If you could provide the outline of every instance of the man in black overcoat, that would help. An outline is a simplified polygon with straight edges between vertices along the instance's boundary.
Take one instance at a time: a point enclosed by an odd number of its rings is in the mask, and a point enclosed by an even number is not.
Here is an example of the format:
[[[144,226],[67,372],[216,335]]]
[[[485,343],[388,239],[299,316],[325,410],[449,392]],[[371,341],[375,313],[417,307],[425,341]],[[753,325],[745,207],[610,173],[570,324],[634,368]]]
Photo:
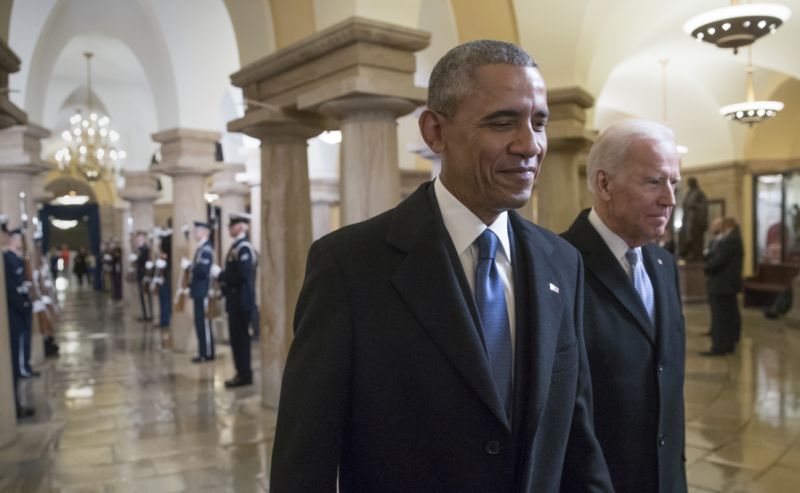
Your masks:
[[[418,120],[422,136],[431,149],[442,156],[442,172],[434,182],[424,184],[395,208],[366,221],[343,228],[315,242],[309,251],[306,275],[294,317],[295,334],[283,376],[270,479],[272,492],[336,492],[364,492],[507,492],[612,491],[606,467],[593,431],[590,382],[582,331],[582,267],[579,253],[559,237],[526,221],[513,210],[527,204],[548,145],[545,130],[549,115],[544,80],[530,56],[518,47],[504,42],[483,40],[462,44],[446,54],[432,71],[427,107]]]
[[[653,243],[664,234],[675,203],[675,187],[680,179],[679,158],[672,131],[660,124],[643,120],[627,120],[611,126],[600,135],[589,154],[587,164],[588,185],[594,196],[594,207],[582,212],[563,236],[580,251],[584,261],[585,279],[584,325],[593,386],[595,426],[617,493],[683,493],[687,491],[684,452],[684,381],[685,335],[676,264],[672,255]]]
[[[719,356],[735,352],[735,345],[739,340],[741,329],[741,318],[736,294],[741,290],[742,279],[743,247],[737,223],[731,218],[723,218],[721,222],[721,232],[717,237],[713,248],[709,249],[705,270],[707,277],[707,289],[711,314],[711,330],[712,346],[710,350],[701,354],[708,356]]]

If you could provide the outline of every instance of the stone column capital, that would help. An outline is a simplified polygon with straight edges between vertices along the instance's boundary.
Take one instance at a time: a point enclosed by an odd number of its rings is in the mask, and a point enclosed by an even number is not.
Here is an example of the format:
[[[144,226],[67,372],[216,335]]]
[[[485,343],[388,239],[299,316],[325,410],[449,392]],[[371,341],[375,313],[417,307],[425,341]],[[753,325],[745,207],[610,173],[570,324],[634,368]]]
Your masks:
[[[9,74],[14,73],[19,71],[21,62],[19,58],[10,48],[5,40],[0,39],[0,87],[3,91],[0,94],[0,129],[27,122],[27,114],[9,100]]]
[[[36,174],[52,170],[55,166],[41,159],[41,140],[49,136],[50,132],[46,128],[32,123],[22,125],[16,125],[0,130],[0,171],[17,172],[21,173]]]
[[[125,188],[119,191],[120,198],[129,202],[153,202],[163,195],[157,189],[157,179],[155,175],[148,171],[125,171],[122,175],[125,179]]]
[[[217,171],[220,165],[214,161],[215,146],[221,136],[220,132],[203,130],[182,128],[174,128],[152,134],[151,138],[156,142],[161,144],[162,163],[150,168],[154,171],[172,176],[180,176],[186,174],[203,174],[207,175]]]
[[[594,97],[582,88],[574,86],[575,87],[565,87],[548,90],[548,104],[550,112],[550,119],[548,125],[548,143],[551,150],[568,150],[577,151],[588,150],[596,136],[595,132],[586,129],[586,110],[594,105]]]
[[[325,121],[317,116],[303,113],[291,114],[270,108],[264,108],[249,112],[243,117],[228,123],[228,130],[232,132],[239,132],[261,140],[262,144],[295,141],[305,141],[319,134],[327,126]]]
[[[418,102],[401,98],[385,96],[360,95],[356,96],[349,96],[332,100],[319,105],[319,111],[325,115],[344,120],[369,120],[373,119],[382,120],[394,120],[398,117],[411,113],[418,107]]]
[[[247,185],[236,180],[236,174],[245,172],[246,169],[244,164],[227,164],[221,170],[214,173],[212,186],[209,191],[222,197],[227,195],[246,196],[250,194],[250,187]]]

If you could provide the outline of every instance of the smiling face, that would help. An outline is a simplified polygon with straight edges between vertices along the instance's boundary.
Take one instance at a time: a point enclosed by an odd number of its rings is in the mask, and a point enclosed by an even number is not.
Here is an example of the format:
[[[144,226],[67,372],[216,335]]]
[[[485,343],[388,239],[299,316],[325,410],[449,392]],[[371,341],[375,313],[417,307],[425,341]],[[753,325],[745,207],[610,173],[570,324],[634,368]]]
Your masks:
[[[420,127],[423,137],[432,150],[442,155],[442,168],[440,180],[452,194],[486,224],[490,224],[504,211],[521,207],[530,199],[534,183],[547,149],[545,126],[549,115],[544,81],[536,68],[504,64],[493,64],[479,67],[475,72],[471,90],[459,103],[454,114],[448,117],[428,109],[420,116]]]
[[[626,152],[624,162],[610,173],[601,168],[597,174],[596,207],[598,214],[607,226],[628,243],[631,248],[655,241],[663,235],[675,204],[675,187],[680,180],[679,157],[674,143],[647,139],[639,139],[632,143]]]

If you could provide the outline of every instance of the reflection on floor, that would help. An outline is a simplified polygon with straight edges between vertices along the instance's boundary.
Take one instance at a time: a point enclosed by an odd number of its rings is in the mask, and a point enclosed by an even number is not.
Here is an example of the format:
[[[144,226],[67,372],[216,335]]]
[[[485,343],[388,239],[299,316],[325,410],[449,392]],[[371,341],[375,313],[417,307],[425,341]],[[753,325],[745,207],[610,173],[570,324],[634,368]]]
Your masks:
[[[42,378],[24,383],[25,397],[36,403],[37,419],[21,424],[17,442],[0,450],[0,492],[215,492],[267,492],[266,472],[274,431],[275,413],[259,407],[258,384],[231,392],[223,388],[223,380],[233,374],[230,353],[220,344],[217,362],[199,366],[189,364],[189,356],[161,349],[160,332],[122,315],[122,308],[85,290],[69,292],[59,339],[63,356],[42,366]],[[785,328],[783,322],[765,320],[758,311],[745,311],[743,341],[735,356],[712,358],[698,356],[710,343],[702,334],[709,324],[705,305],[687,306],[687,455],[690,492],[783,493],[800,489],[800,331]]]

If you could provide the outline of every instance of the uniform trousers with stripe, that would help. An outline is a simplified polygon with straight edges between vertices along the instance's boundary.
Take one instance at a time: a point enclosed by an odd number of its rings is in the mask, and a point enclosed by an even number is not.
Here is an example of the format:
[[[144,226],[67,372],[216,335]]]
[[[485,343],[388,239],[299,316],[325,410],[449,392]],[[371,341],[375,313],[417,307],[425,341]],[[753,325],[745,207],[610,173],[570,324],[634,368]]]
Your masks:
[[[210,321],[206,318],[205,313],[208,301],[206,297],[193,298],[195,330],[198,342],[198,356],[209,358],[214,358],[214,343],[213,334]]]

